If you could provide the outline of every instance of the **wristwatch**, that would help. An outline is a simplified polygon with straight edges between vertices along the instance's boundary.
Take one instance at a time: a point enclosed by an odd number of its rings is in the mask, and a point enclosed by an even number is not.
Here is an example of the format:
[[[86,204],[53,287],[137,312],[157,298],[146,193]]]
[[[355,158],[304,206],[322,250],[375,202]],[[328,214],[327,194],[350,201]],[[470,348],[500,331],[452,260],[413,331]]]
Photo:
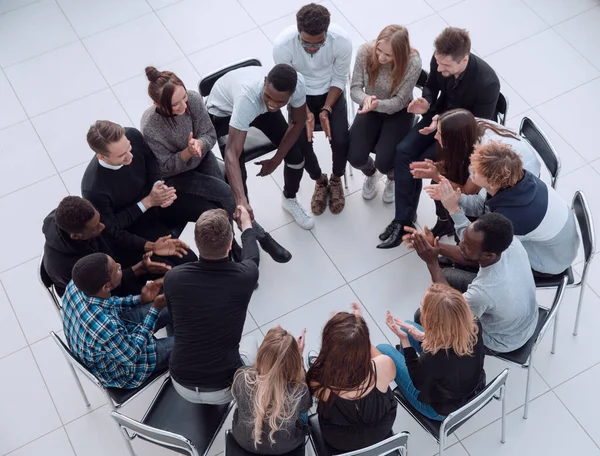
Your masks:
[[[329,106],[326,105],[322,107],[320,112],[326,111],[328,114],[329,115],[333,114],[332,113],[332,108]]]

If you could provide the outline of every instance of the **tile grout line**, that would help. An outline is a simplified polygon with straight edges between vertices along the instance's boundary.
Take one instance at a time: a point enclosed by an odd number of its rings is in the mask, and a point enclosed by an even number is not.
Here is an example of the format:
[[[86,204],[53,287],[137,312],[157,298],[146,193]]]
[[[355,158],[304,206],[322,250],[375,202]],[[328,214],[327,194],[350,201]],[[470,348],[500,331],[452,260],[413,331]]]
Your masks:
[[[583,425],[580,422],[577,418],[562,400],[558,394],[553,390],[552,389],[553,394],[565,409],[571,416],[579,426],[582,430],[588,437],[593,444],[599,449],[600,449],[600,444],[596,442],[594,438],[590,435]]]
[[[25,447],[39,440],[60,429],[64,429],[65,433],[66,435],[66,430],[62,424],[61,426],[48,432],[47,432],[20,446],[11,450],[10,452],[4,454],[4,456],[8,456],[12,455],[16,452]]]
[[[22,5],[20,5],[13,8],[0,13],[0,19],[3,15],[14,12],[27,7],[28,6],[38,3],[39,3],[43,0],[36,0],[29,3]]]

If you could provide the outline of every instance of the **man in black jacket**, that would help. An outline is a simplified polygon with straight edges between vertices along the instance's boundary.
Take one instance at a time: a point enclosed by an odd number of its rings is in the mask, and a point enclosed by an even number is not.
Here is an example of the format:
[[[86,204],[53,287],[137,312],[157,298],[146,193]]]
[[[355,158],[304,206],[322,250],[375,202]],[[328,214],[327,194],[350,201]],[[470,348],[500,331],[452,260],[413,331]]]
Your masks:
[[[139,294],[146,281],[163,275],[185,256],[189,256],[189,246],[177,239],[171,239],[167,236],[160,238],[155,242],[148,242],[140,246],[133,245],[114,235],[100,220],[100,214],[88,200],[74,196],[68,196],[61,201],[58,207],[45,218],[42,229],[46,239],[44,247],[44,267],[61,297],[71,278],[72,268],[78,260],[92,253],[105,253],[123,264],[123,277],[121,285],[112,293],[118,296],[126,296],[130,294]],[[128,263],[122,262],[119,258],[130,258],[135,255],[136,260]]]
[[[171,229],[177,225],[170,208],[177,196],[174,188],[165,185],[161,177],[156,159],[146,143],[141,133],[135,128],[125,128],[115,123],[105,120],[98,120],[90,127],[87,134],[88,145],[96,153],[88,165],[81,182],[82,196],[93,204],[100,214],[102,223],[113,232],[116,239],[120,242],[133,247],[128,257],[120,257],[122,263],[133,263],[139,259],[138,251],[142,250],[148,242],[154,242],[159,238],[171,234]],[[190,252],[190,256],[184,257],[179,263],[197,260],[196,255]]]
[[[395,218],[378,237],[382,242],[376,247],[385,249],[399,246],[405,233],[403,226],[413,226],[422,186],[422,180],[413,178],[409,167],[412,162],[426,159],[435,159],[437,120],[437,115],[452,109],[462,108],[471,111],[475,117],[494,120],[496,115],[496,106],[500,90],[499,80],[493,69],[484,61],[470,52],[471,44],[468,31],[448,26],[434,41],[435,51],[431,60],[429,76],[423,89],[423,97],[413,100],[407,108],[409,112],[423,115],[421,120],[397,146],[394,167],[395,193]]]
[[[204,212],[196,222],[195,237],[200,257],[199,261],[177,267],[166,275],[163,285],[168,309],[173,321],[174,335],[174,346],[170,361],[170,371],[175,389],[185,399],[193,403],[223,404],[232,400],[231,383],[236,370],[243,365],[252,365],[259,345],[255,339],[247,338],[240,344],[248,306],[259,275],[259,250],[250,215],[244,206],[239,205],[236,210],[238,226],[242,232],[242,258],[240,262],[231,261],[228,257],[233,238],[233,232],[228,215],[223,209],[215,209]]]

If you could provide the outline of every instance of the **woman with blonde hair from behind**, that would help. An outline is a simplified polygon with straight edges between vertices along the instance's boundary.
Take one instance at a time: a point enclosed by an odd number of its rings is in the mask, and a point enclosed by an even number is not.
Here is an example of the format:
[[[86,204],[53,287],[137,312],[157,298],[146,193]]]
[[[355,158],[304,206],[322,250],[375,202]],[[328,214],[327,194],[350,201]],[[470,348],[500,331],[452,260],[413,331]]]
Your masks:
[[[366,177],[363,186],[363,198],[370,200],[376,196],[377,191],[376,184],[383,173],[388,176],[382,200],[388,204],[394,201],[393,167],[396,147],[412,128],[414,115],[407,112],[407,107],[413,99],[413,90],[421,72],[422,61],[417,51],[411,47],[407,29],[399,25],[389,25],[382,30],[375,41],[363,45],[358,49],[351,84],[351,99],[360,106],[350,130],[350,142],[348,159],[352,166],[363,171]],[[371,152],[377,156],[374,162],[370,157]]]
[[[304,443],[306,426],[301,416],[307,412],[312,404],[312,398],[306,383],[302,359],[305,337],[305,330],[297,340],[285,330],[278,326],[269,330],[258,351],[256,362],[252,367],[239,369],[233,380],[232,393],[237,403],[237,408],[234,414],[232,430],[233,436],[239,445],[251,453],[276,455],[288,453]]]
[[[461,293],[445,284],[433,283],[426,292],[421,303],[421,326],[411,322],[404,322],[393,317],[388,310],[385,323],[400,340],[400,345],[395,348],[386,344],[376,347],[380,352],[391,357],[396,366],[396,382],[406,400],[417,410],[429,419],[443,421],[447,415],[462,407],[485,387],[484,357],[485,353],[481,326],[474,316],[468,304]]]

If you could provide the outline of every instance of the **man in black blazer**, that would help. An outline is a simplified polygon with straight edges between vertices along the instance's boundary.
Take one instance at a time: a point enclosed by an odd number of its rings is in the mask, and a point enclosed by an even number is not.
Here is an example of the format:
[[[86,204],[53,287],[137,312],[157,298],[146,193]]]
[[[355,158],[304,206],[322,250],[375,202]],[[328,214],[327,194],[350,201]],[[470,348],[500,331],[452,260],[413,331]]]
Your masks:
[[[468,31],[448,26],[434,41],[435,51],[431,60],[429,76],[423,89],[423,96],[412,101],[407,108],[408,112],[423,115],[422,119],[397,146],[394,167],[395,191],[395,218],[378,237],[383,242],[376,247],[384,249],[396,247],[402,242],[402,237],[405,233],[403,226],[413,226],[422,186],[422,180],[413,178],[409,167],[412,162],[435,158],[436,145],[437,115],[452,109],[462,108],[471,111],[474,116],[494,120],[496,115],[496,106],[500,90],[499,80],[493,69],[483,60],[470,52],[471,44]]]

